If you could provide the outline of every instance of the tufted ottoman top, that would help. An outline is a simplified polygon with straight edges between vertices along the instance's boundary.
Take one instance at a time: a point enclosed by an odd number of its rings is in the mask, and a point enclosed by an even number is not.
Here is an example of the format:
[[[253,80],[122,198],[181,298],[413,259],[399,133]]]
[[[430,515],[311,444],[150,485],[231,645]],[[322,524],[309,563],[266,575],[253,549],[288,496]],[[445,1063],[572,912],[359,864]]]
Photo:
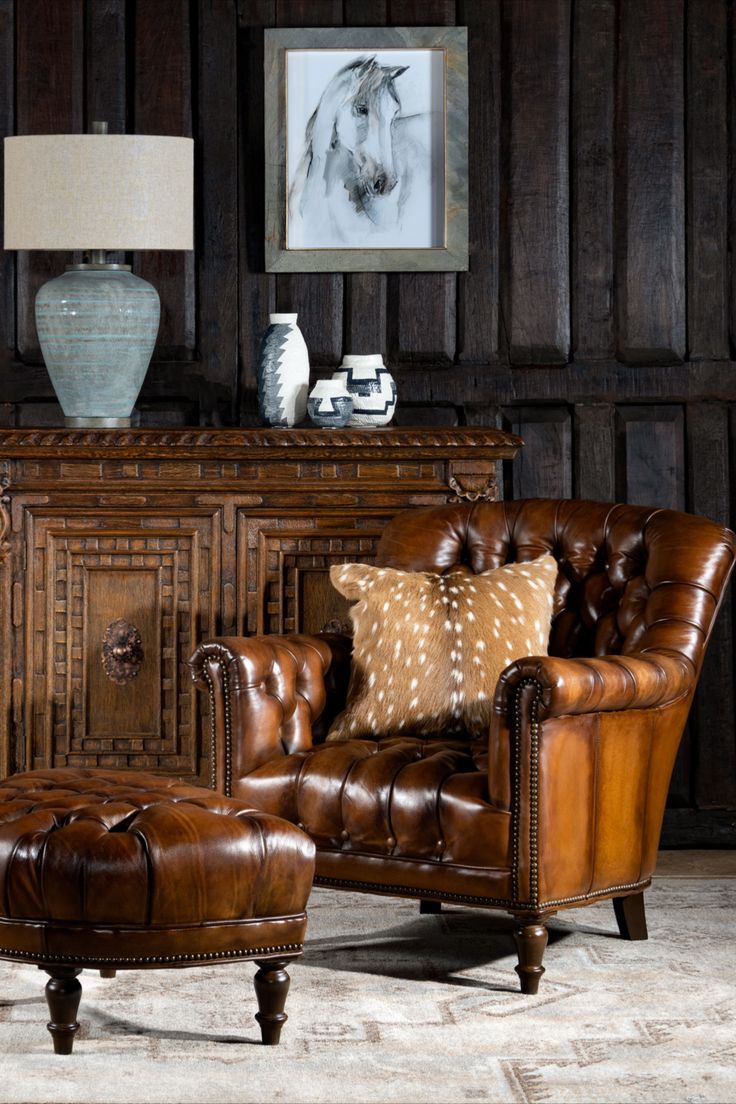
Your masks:
[[[120,934],[177,928],[177,935],[157,948],[167,950],[200,949],[208,943],[203,926],[210,925],[215,948],[229,946],[227,933],[239,925],[252,925],[255,943],[259,920],[283,918],[286,938],[293,940],[304,927],[304,911],[314,871],[314,845],[302,831],[277,817],[250,810],[245,804],[175,780],[141,773],[97,770],[55,769],[15,775],[0,783],[0,926],[0,943],[8,944],[8,931],[26,930],[35,951],[37,940],[30,937],[40,924],[66,931],[67,944],[72,926],[79,935],[78,948],[86,942],[97,943],[107,927],[118,940],[112,958],[132,948]],[[249,942],[240,938],[236,945],[245,951]],[[186,929],[197,928],[196,939]]]

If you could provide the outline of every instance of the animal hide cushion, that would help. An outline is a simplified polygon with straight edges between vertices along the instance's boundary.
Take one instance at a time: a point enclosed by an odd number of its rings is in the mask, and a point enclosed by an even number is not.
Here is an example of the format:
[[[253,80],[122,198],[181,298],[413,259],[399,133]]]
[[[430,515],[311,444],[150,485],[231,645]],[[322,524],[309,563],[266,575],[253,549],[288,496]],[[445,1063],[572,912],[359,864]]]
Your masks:
[[[558,566],[553,556],[545,554],[532,562],[511,564],[476,575],[461,567],[444,574],[416,573],[358,563],[335,565],[329,571],[332,583],[341,594],[357,603],[350,609],[354,630],[353,657],[347,707],[335,720],[326,740],[335,741],[403,734],[422,735],[461,733],[474,737],[486,736],[498,675],[514,660],[525,656],[546,655]]]

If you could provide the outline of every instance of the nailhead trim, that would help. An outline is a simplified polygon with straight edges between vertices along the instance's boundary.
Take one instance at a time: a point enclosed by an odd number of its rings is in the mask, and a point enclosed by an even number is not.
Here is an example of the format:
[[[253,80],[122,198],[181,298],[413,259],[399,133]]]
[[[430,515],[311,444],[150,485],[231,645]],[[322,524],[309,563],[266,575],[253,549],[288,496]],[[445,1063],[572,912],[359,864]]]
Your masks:
[[[219,669],[222,682],[225,737],[224,760],[224,795],[232,797],[232,732],[229,677],[227,667],[219,660],[214,660]],[[217,753],[216,707],[214,685],[208,668],[203,663],[203,674],[208,687],[210,706],[210,788],[216,791]]]
[[[437,890],[420,889],[413,887],[334,878],[323,876],[316,876],[313,884],[350,889],[364,889],[389,893],[394,893],[403,896],[424,898],[429,892],[445,901],[453,901],[461,903],[498,906],[507,909],[515,909],[526,910],[535,907],[528,903],[495,898],[452,893],[443,891],[437,895]]]
[[[224,959],[254,958],[264,954],[289,953],[298,954],[303,952],[303,944],[285,944],[249,949],[190,954],[130,957],[46,954],[39,952],[22,951],[0,947],[0,957],[30,961],[53,962],[76,964],[99,963],[141,964],[156,963],[201,962]]]
[[[539,901],[538,829],[539,807],[539,749],[540,727],[538,716],[542,698],[543,688],[535,678],[527,677],[518,684],[514,702],[514,791],[512,809],[513,837],[512,850],[512,892],[515,899],[518,895],[520,836],[522,704],[523,688],[534,685],[537,689],[531,707],[530,732],[530,815],[529,838],[530,864],[530,892],[535,910],[593,899],[621,891],[644,888],[651,884],[651,879],[619,885],[596,891],[543,902]]]
[[[533,901],[538,902],[539,896],[538,836],[539,791],[539,726],[538,715],[542,694],[542,687],[537,683],[538,688],[531,706],[530,742],[530,895]]]
[[[591,893],[562,898],[540,903],[539,908],[546,908],[550,906],[556,906],[583,900],[588,900],[617,893],[619,891],[640,889],[644,889],[651,885],[651,878],[635,883],[622,884],[591,892]]]
[[[535,908],[538,904],[538,832],[539,778],[539,727],[538,714],[542,699],[543,686],[535,679],[529,677],[521,680],[516,689],[513,711],[513,784],[512,807],[512,895],[516,901],[519,894],[519,859],[521,848],[521,774],[522,700],[524,689],[530,686],[537,687],[531,708],[530,733],[531,740],[530,755],[530,780],[529,803],[530,814],[529,833],[530,873],[530,894]]]
[[[424,898],[430,891],[445,901],[455,901],[461,903],[498,906],[510,911],[543,911],[551,907],[613,895],[621,891],[644,889],[651,885],[651,878],[640,882],[617,885],[588,893],[534,904],[517,900],[501,899],[442,892],[437,894],[436,890],[418,889],[414,887],[398,886],[354,880],[340,879],[323,876],[315,876],[313,884],[328,887],[371,890],[386,893],[395,891],[397,895]]]

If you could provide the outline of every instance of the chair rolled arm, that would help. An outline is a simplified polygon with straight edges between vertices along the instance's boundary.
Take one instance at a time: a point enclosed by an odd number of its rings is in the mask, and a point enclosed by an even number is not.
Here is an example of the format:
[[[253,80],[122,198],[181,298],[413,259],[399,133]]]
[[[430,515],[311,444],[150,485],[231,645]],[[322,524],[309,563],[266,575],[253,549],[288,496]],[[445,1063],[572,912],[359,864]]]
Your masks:
[[[497,717],[507,717],[515,693],[522,680],[532,679],[541,686],[540,715],[547,717],[659,707],[673,702],[691,690],[695,680],[695,668],[687,657],[676,651],[649,651],[636,654],[574,659],[545,656],[518,659],[502,672],[495,692],[494,711]]]
[[[209,693],[211,733],[211,780],[214,787],[227,793],[232,792],[232,783],[268,761],[313,746],[313,727],[324,712],[331,697],[329,713],[333,716],[344,703],[343,687],[347,688],[351,640],[336,634],[316,635],[226,637],[203,642],[196,649],[189,662],[192,680],[197,688]]]

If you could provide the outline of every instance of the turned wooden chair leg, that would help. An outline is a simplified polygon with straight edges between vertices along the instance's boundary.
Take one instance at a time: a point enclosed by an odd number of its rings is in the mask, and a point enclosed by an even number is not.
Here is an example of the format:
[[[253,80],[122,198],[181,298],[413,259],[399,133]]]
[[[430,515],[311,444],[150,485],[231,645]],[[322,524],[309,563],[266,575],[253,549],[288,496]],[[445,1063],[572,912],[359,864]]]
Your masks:
[[[624,897],[613,897],[613,903],[615,915],[621,937],[628,940],[646,940],[648,936],[646,921],[643,891],[638,893]]]
[[[255,1017],[261,1028],[262,1041],[263,1045],[278,1045],[282,1027],[288,1017],[284,1011],[290,980],[285,968],[290,959],[258,961],[259,969],[256,974],[254,981],[259,1010]]]
[[[521,991],[526,994],[537,994],[540,980],[545,971],[542,962],[548,939],[547,927],[543,923],[537,922],[520,922],[515,933],[519,962],[515,968],[520,980]]]
[[[117,970],[113,969],[105,968],[107,969],[100,969],[99,973],[101,978],[111,979],[116,977]]]
[[[72,1053],[74,1037],[79,1027],[76,1017],[82,995],[82,987],[77,977],[83,970],[69,966],[43,967],[50,977],[44,989],[51,1019],[47,1026],[52,1037],[55,1054],[68,1055]]]
[[[420,914],[440,914],[442,907],[441,902],[432,900],[421,899],[420,902]]]

